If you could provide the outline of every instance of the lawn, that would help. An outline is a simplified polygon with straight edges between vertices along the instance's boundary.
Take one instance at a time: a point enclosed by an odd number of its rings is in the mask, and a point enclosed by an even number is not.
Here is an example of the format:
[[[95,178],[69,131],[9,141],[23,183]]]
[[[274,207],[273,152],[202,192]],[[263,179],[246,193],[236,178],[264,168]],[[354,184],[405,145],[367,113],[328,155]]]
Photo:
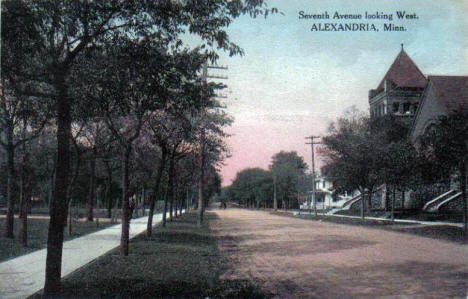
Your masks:
[[[162,298],[262,298],[266,295],[248,281],[223,280],[219,277],[229,268],[227,259],[221,255],[218,249],[216,237],[210,234],[209,223],[216,216],[208,212],[206,216],[206,222],[201,229],[197,227],[197,214],[193,212],[182,216],[169,223],[166,229],[159,226],[154,229],[153,236],[149,238],[142,234],[133,239],[130,244],[130,254],[126,257],[119,256],[117,249],[99,258],[93,262],[68,276],[63,281],[62,293],[57,295],[61,298]],[[34,296],[40,299],[40,293]]]
[[[294,215],[292,213],[278,212],[270,212],[273,214],[290,217],[319,221],[325,221],[335,223],[350,225],[356,225],[369,227],[378,229],[382,229],[417,235],[430,238],[465,244],[468,244],[468,238],[464,236],[463,228],[445,225],[424,225],[396,222],[392,223],[391,221],[385,220],[364,219],[356,218],[351,218],[323,215],[304,214]]]
[[[5,225],[6,218],[0,218],[0,262],[15,257],[46,247],[49,221],[48,219],[28,219],[28,247],[24,248],[20,245],[16,239],[9,239],[4,237]],[[104,228],[110,225],[109,223],[100,223],[98,227],[94,222],[74,222],[73,227],[73,231],[71,235],[68,235],[65,231],[65,238],[66,240],[78,237]],[[19,221],[15,216],[14,231],[15,237],[18,235]]]

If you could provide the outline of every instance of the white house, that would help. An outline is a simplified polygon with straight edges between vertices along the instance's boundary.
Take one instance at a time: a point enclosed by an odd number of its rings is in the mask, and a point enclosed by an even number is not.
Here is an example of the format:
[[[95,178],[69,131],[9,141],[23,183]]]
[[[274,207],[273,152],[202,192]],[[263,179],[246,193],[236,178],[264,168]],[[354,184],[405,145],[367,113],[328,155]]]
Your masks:
[[[317,202],[317,209],[324,209],[339,208],[347,201],[351,199],[355,196],[357,191],[348,193],[347,191],[343,194],[334,195],[335,190],[334,190],[332,182],[328,181],[323,177],[319,175],[315,180],[316,187],[315,194],[315,199]],[[308,191],[309,197],[308,195],[309,200],[303,203],[300,207],[302,209],[314,209],[314,204],[312,200],[312,191]]]

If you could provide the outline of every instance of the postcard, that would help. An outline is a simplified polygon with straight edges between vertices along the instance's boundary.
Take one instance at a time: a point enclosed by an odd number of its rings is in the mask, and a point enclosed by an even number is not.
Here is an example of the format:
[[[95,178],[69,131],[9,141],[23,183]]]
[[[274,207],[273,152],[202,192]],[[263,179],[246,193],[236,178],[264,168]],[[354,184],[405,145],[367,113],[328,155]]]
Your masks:
[[[0,139],[0,298],[468,298],[468,0],[270,0],[53,1],[1,0]]]

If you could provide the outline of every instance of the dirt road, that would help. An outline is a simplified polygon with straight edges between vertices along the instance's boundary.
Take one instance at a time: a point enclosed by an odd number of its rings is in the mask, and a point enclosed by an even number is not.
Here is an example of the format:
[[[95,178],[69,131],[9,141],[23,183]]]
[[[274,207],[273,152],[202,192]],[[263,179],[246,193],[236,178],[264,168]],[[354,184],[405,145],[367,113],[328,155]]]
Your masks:
[[[256,281],[265,289],[282,298],[467,298],[468,290],[468,246],[406,234],[362,227],[306,220],[269,214],[268,212],[236,209],[213,210],[219,218],[210,225],[219,240],[219,247],[230,261],[231,269],[224,275],[226,279],[247,279]]]

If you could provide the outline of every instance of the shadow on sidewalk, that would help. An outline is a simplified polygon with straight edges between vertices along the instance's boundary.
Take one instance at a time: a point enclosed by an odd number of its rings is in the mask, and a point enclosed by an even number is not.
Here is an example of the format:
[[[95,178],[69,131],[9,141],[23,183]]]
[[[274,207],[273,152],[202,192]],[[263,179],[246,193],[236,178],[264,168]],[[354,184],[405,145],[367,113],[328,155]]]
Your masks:
[[[130,242],[130,253],[128,257],[120,257],[117,248],[70,275],[63,280],[63,290],[57,297],[64,298],[160,298],[262,298],[269,297],[248,281],[230,280],[220,280],[220,276],[228,269],[227,261],[221,254],[218,249],[216,238],[212,236],[209,227],[209,223],[218,216],[207,211],[205,226],[197,228],[197,216],[196,211],[184,215],[167,224],[167,228],[155,227],[152,237],[148,238],[145,233],[138,236]],[[40,294],[36,294],[31,298],[40,298]]]

